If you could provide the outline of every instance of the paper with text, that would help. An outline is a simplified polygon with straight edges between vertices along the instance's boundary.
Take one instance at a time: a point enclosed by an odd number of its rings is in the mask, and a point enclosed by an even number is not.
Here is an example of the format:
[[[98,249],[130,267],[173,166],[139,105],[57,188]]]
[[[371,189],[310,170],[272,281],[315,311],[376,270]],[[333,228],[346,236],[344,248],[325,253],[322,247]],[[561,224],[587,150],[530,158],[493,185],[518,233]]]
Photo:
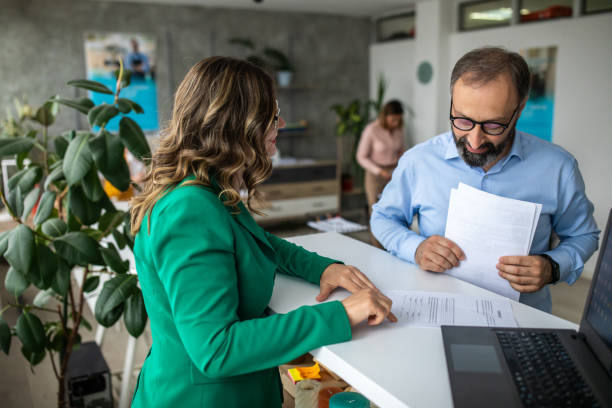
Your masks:
[[[500,257],[510,255],[528,255],[538,222],[541,209],[541,204],[506,198],[482,191],[460,183],[458,189],[451,190],[445,235],[462,249],[466,256],[459,266],[446,271],[451,275],[517,301],[521,294],[511,287],[508,281],[499,276],[496,266]]]
[[[438,292],[392,290],[384,292],[392,301],[392,311],[398,319],[398,323],[416,327],[437,327],[444,325],[485,326],[506,327],[517,327],[510,301],[506,299],[485,298],[466,295]]]

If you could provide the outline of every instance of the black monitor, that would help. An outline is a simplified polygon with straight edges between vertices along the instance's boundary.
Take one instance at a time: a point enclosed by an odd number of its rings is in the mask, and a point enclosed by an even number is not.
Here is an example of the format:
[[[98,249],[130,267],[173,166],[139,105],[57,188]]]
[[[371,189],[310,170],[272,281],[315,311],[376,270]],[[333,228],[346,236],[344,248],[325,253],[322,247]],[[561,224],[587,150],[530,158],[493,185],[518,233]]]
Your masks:
[[[600,248],[599,255],[585,309],[582,318],[580,326],[580,332],[584,334],[587,342],[594,352],[608,373],[612,376],[612,209],[609,215],[607,224]]]

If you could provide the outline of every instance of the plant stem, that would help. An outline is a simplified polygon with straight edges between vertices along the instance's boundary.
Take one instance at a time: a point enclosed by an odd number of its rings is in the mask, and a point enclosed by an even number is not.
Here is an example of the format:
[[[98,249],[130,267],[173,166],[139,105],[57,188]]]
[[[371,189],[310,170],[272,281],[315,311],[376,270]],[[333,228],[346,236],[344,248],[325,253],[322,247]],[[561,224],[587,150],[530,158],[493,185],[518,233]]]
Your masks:
[[[7,305],[1,310],[0,311],[0,316],[7,310],[11,307],[10,303],[9,305]]]
[[[76,305],[74,299],[72,288],[72,285],[70,285],[68,289],[68,291],[70,298],[71,308],[72,310],[73,324],[76,324],[76,318],[77,320],[76,311]],[[84,286],[85,282],[83,279],[83,284]],[[85,279],[85,276],[82,278]]]
[[[5,309],[9,307],[15,307],[23,309],[33,309],[54,313],[60,313],[61,316],[61,313],[59,311],[47,308],[35,306],[36,305],[25,305],[15,304],[9,303]]]
[[[48,126],[43,126],[43,132],[42,130],[43,138],[43,148],[44,146],[43,155],[43,161],[46,174],[49,174],[49,169],[47,159],[47,154],[48,156],[47,149],[48,130]]]
[[[58,372],[57,369],[52,351],[50,350],[48,350],[50,359],[52,364],[53,370],[57,380],[59,381],[60,377]]]
[[[16,216],[13,212],[6,199],[2,190],[0,188],[0,198],[5,208],[6,208],[9,213],[9,214],[13,219],[15,221],[18,223],[22,223],[20,218],[16,217]]]

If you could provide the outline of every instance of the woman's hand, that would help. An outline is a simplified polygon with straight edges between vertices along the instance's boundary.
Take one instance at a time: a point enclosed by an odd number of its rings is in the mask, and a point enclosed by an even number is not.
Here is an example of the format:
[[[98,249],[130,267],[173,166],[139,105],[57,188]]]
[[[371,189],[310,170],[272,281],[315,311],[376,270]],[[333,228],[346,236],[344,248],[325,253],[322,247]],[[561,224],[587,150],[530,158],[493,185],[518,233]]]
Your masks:
[[[387,316],[391,322],[396,322],[397,318],[390,312],[391,308],[391,300],[381,293],[371,281],[357,268],[353,266],[340,264],[331,264],[326,268],[321,276],[320,283],[320,292],[316,299],[320,302],[326,300],[335,288],[340,287],[354,293],[342,302],[347,312],[351,326],[355,325],[368,318],[370,324],[379,324]]]

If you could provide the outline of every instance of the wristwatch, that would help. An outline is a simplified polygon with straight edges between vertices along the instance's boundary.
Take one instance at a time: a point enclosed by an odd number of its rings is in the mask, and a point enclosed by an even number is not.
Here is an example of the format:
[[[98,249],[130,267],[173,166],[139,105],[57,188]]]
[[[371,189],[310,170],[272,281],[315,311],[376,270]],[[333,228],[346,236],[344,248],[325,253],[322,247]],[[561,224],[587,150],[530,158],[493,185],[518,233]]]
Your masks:
[[[539,255],[545,258],[550,262],[552,269],[552,279],[551,283],[557,283],[560,279],[560,272],[559,265],[553,258],[546,254],[541,254]]]

